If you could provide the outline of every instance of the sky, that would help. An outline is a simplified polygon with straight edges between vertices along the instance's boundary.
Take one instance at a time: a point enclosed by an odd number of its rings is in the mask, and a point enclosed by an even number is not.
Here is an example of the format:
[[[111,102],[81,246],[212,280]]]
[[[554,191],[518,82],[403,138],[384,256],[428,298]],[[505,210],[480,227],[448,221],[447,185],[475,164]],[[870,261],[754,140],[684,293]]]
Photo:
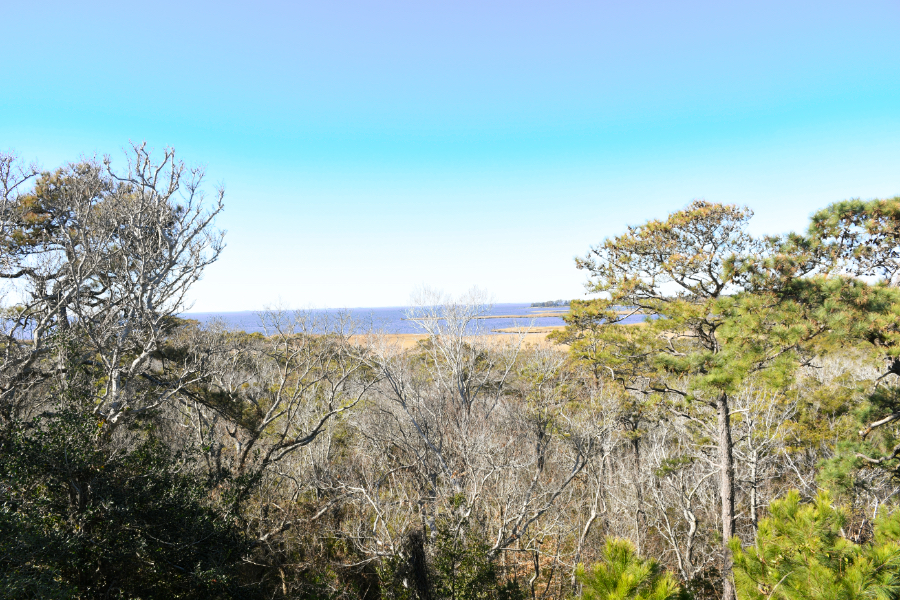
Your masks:
[[[0,147],[51,169],[84,156],[109,154],[121,166],[128,141],[173,147],[187,163],[206,165],[209,187],[224,183],[226,208],[216,225],[226,231],[227,249],[192,290],[193,311],[257,310],[267,307],[372,307],[405,305],[414,289],[426,285],[456,294],[478,285],[501,303],[584,297],[586,275],[573,262],[607,236],[681,208],[697,198],[752,207],[756,234],[803,229],[810,214],[836,200],[900,195],[900,1],[619,2],[583,1],[323,2],[5,2],[1,9]]]

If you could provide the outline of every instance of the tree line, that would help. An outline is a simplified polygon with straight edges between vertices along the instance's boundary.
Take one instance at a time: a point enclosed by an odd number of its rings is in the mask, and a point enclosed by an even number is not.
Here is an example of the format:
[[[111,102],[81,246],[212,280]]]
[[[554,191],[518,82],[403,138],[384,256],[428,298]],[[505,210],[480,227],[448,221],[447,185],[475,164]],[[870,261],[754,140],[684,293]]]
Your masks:
[[[589,598],[703,599],[900,598],[900,511],[896,511],[900,460],[900,199],[836,202],[813,215],[806,232],[753,237],[749,208],[701,201],[606,239],[575,263],[589,275],[590,300],[574,300],[552,345],[525,345],[523,335],[498,336],[480,328],[491,306],[478,289],[455,298],[424,288],[407,315],[427,334],[412,350],[347,315],[275,310],[259,314],[264,333],[251,334],[181,319],[191,286],[224,251],[224,234],[215,226],[225,192],[205,185],[203,169],[187,167],[169,148],[159,155],[137,144],[120,168],[110,159],[86,159],[45,172],[11,154],[0,155],[0,277],[4,281],[0,342],[0,596],[7,598],[275,598],[462,599]]]

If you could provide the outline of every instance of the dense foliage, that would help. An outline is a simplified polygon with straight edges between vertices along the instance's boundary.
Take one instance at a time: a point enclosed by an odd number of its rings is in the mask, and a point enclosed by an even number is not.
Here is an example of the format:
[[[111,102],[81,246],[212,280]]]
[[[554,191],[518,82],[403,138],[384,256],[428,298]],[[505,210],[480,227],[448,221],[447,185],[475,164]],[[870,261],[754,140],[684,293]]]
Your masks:
[[[760,521],[757,545],[742,549],[736,539],[732,541],[735,556],[737,585],[741,597],[754,600],[861,600],[867,598],[897,598],[900,594],[900,513],[883,514],[874,520],[872,536],[861,544],[847,538],[843,530],[849,520],[841,509],[833,507],[828,493],[821,493],[810,503],[801,505],[799,493],[792,491],[784,498],[770,503],[770,516]]]
[[[241,558],[250,550],[250,541],[216,499],[216,487],[206,477],[198,476],[194,456],[176,454],[153,436],[133,431],[105,440],[101,423],[80,405],[68,405],[49,415],[7,428],[0,442],[4,459],[0,464],[0,476],[5,486],[0,517],[0,595],[5,598],[216,598],[253,596],[240,583]]]
[[[677,600],[682,597],[683,592],[672,574],[661,570],[658,564],[651,559],[642,559],[636,555],[633,545],[629,541],[611,538],[606,541],[600,562],[595,563],[589,572],[580,566],[577,572],[577,577],[582,586],[582,597],[586,600]]]

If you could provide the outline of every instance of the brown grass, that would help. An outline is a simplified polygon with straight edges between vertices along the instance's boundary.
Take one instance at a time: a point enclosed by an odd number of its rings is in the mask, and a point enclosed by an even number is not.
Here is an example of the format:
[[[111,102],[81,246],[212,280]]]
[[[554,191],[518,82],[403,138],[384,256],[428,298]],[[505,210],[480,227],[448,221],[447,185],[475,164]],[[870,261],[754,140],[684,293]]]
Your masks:
[[[351,336],[351,343],[362,345],[369,345],[377,339],[382,343],[404,350],[414,348],[418,342],[427,339],[429,335],[421,334],[384,334],[376,337],[363,335]],[[563,328],[561,325],[552,327],[542,327],[532,328],[525,334],[524,345],[528,346],[549,347],[553,346],[565,350],[566,346],[558,345],[547,339],[549,333]],[[498,332],[487,336],[490,344],[499,344],[516,343],[519,339],[519,335],[512,335],[520,332],[523,328],[504,328],[493,331]]]

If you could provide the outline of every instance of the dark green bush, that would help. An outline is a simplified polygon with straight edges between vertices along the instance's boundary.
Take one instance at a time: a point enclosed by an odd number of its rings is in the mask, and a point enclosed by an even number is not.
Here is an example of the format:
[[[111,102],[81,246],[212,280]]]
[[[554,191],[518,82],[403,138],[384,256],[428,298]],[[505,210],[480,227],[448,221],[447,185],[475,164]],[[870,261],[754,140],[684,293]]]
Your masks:
[[[193,458],[189,453],[176,454],[147,433],[135,433],[130,440],[105,440],[102,424],[86,407],[70,405],[50,415],[9,426],[0,435],[0,598],[240,598],[252,595],[239,584],[241,559],[249,548],[249,542],[217,499],[215,485],[193,469]]]

